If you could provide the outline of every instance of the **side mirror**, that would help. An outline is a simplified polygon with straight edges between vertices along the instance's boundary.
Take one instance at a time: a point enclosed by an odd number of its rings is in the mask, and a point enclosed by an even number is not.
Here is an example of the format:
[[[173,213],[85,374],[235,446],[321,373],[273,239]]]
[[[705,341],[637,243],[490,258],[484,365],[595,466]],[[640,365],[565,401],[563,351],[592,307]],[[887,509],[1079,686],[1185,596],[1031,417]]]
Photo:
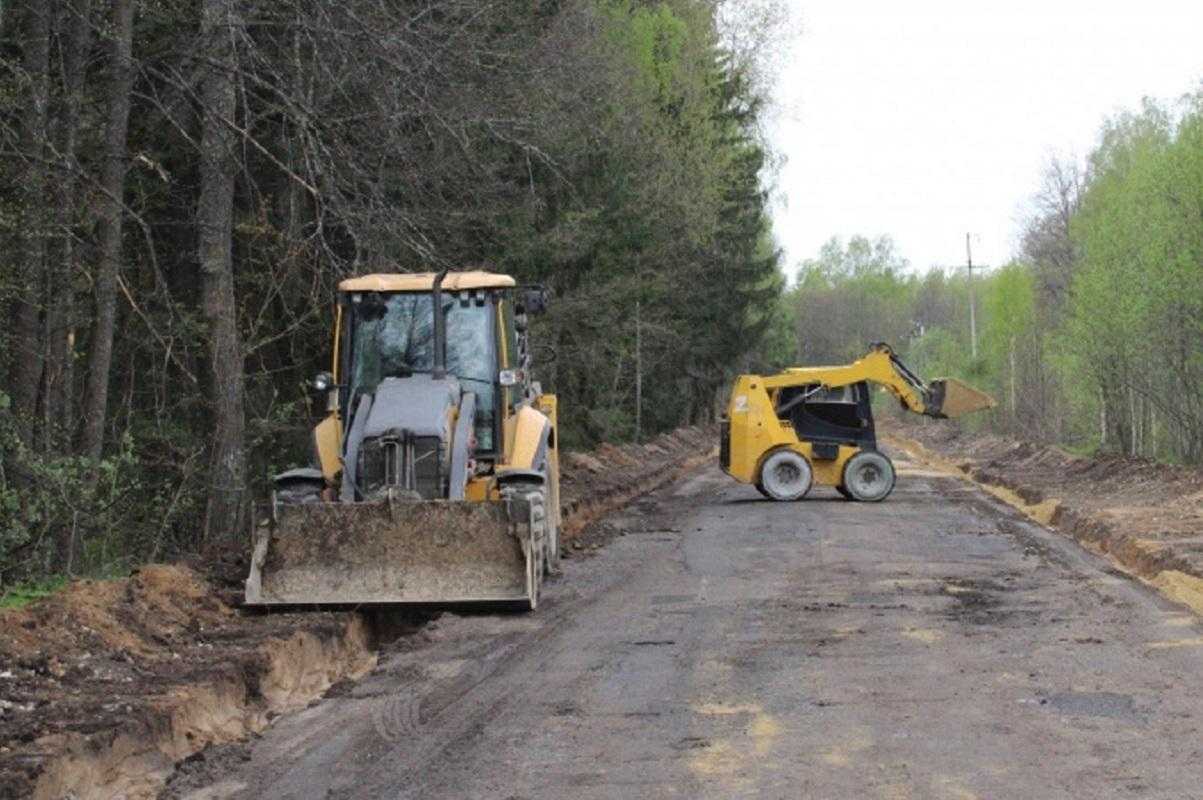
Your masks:
[[[510,369],[504,369],[499,372],[498,377],[498,382],[501,387],[508,388],[516,386],[520,384],[522,380],[522,375],[520,370]]]
[[[516,301],[516,310],[521,314],[540,314],[545,312],[550,296],[550,290],[542,286],[531,286],[522,288]]]
[[[317,393],[327,393],[335,386],[333,374],[327,372],[319,372],[312,380],[310,385],[313,391]]]

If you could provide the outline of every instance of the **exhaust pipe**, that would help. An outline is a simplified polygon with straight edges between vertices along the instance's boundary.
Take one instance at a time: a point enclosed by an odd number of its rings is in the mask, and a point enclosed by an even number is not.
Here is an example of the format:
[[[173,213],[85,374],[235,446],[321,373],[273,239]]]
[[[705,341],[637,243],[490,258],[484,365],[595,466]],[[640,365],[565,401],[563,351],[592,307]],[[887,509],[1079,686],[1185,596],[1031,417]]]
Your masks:
[[[432,371],[434,379],[441,379],[446,377],[446,322],[442,308],[442,295],[441,286],[449,270],[443,269],[436,276],[433,282],[432,291],[434,344],[433,367]]]

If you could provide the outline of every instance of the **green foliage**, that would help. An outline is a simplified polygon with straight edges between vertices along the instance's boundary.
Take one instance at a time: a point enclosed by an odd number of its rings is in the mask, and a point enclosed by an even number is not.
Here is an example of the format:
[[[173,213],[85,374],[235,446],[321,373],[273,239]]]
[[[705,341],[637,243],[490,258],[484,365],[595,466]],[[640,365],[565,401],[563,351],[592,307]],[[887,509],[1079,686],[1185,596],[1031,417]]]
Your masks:
[[[1068,319],[1062,338],[1067,355],[1068,386],[1078,407],[1099,414],[1098,442],[1134,453],[1148,451],[1195,461],[1203,457],[1203,256],[1203,227],[1198,224],[1203,207],[1203,94],[1186,100],[1179,114],[1148,100],[1140,112],[1120,115],[1105,126],[1101,145],[1091,157],[1092,176],[1071,229],[1082,254],[1073,282]]]
[[[156,543],[145,540],[145,530],[162,530],[168,520],[154,519],[158,515],[173,516],[173,509],[161,501],[163,476],[154,476],[138,458],[133,437],[125,434],[114,452],[99,461],[71,455],[54,455],[32,452],[19,442],[8,415],[0,416],[0,440],[4,454],[4,470],[0,482],[0,589],[37,582],[37,577],[59,571],[71,574],[115,575],[154,552]]]
[[[798,318],[798,338],[805,363],[856,358],[870,339],[890,339],[921,375],[961,377],[992,393],[1000,403],[996,411],[967,422],[1063,443],[1080,453],[1104,449],[1196,464],[1203,458],[1203,204],[1203,92],[1173,107],[1152,102],[1108,122],[1086,169],[1054,163],[1041,202],[1044,214],[1031,221],[1024,245],[1025,258],[978,276],[974,282],[979,357],[973,359],[969,333],[970,287],[964,274],[932,271],[921,277],[908,274],[885,240],[853,239],[846,247],[835,239],[802,268],[794,295]]]
[[[58,592],[67,585],[69,579],[59,576],[37,581],[19,584],[8,588],[0,597],[0,609],[6,609],[19,608]]]
[[[801,264],[794,294],[800,355],[805,364],[836,364],[854,360],[865,353],[870,343],[883,341],[900,348],[911,336],[914,322],[911,306],[919,284],[909,271],[907,261],[899,255],[891,239],[884,236],[874,240],[855,235],[846,245],[836,237],[824,244],[818,257]]]
[[[553,288],[551,312],[533,323],[535,341],[555,348],[558,360],[535,367],[544,386],[560,395],[563,444],[584,447],[603,439],[645,437],[684,423],[709,419],[728,376],[752,359],[787,360],[779,255],[770,234],[762,179],[767,160],[759,129],[761,97],[748,58],[727,51],[717,29],[715,4],[703,0],[584,0],[576,3],[482,4],[466,0],[430,0],[416,15],[411,3],[284,1],[256,5],[235,32],[238,149],[233,213],[234,313],[244,347],[248,503],[264,494],[267,475],[311,460],[309,431],[324,410],[311,407],[303,382],[330,361],[333,289],[346,274],[484,266]],[[201,109],[196,3],[136,3],[124,235],[103,460],[80,460],[74,450],[89,358],[100,349],[91,340],[99,181],[104,170],[105,121],[111,87],[108,5],[94,5],[77,130],[68,130],[66,58],[51,59],[49,127],[53,136],[76,135],[74,155],[61,158],[62,141],[30,143],[18,123],[0,130],[0,180],[15,181],[14,164],[41,170],[49,185],[74,180],[44,262],[62,263],[63,275],[30,282],[0,271],[0,299],[14,300],[31,285],[55,287],[40,300],[45,342],[0,342],[0,357],[9,367],[27,352],[63,354],[26,409],[0,418],[0,436],[25,425],[24,441],[0,441],[0,583],[56,572],[108,572],[131,562],[199,551],[208,493],[225,492],[207,474],[216,416],[196,257]],[[3,29],[0,111],[16,121],[26,117],[21,28]],[[15,237],[27,212],[58,212],[56,197],[36,210],[15,190],[0,200],[0,235]],[[67,13],[51,18],[51,53],[72,53]],[[54,259],[66,240],[74,244],[71,258]],[[70,323],[55,324],[51,313],[60,307]]]

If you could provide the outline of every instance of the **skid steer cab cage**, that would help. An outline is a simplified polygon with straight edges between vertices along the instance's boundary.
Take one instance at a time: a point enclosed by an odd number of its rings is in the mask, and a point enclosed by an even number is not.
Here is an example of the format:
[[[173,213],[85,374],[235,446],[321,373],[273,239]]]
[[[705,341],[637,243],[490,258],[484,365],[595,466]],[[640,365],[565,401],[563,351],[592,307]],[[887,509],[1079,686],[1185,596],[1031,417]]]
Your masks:
[[[835,487],[845,498],[879,502],[893,490],[895,474],[889,459],[878,451],[869,386],[878,385],[896,397],[904,409],[935,418],[948,418],[994,407],[993,398],[952,378],[925,382],[903,364],[888,345],[875,342],[864,357],[848,365],[788,369],[771,376],[740,375],[733,385],[727,411],[720,424],[720,467],[736,480],[755,485],[762,494],[774,500],[797,500],[805,496],[814,484]]]

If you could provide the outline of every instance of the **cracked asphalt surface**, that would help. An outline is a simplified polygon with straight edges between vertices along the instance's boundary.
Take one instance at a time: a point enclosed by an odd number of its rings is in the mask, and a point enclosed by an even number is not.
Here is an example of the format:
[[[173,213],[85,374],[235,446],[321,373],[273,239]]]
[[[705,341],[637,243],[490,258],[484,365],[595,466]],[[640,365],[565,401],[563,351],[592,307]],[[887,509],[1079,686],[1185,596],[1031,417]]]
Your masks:
[[[822,488],[798,504],[772,503],[709,467],[609,521],[626,532],[590,556],[568,561],[535,614],[447,614],[384,652],[375,674],[276,724],[256,743],[214,764],[213,784],[182,795],[198,798],[653,798],[1198,798],[1203,796],[1203,623],[1059,535],[1040,528],[968,484],[900,462],[898,489],[884,504],[856,504]]]

